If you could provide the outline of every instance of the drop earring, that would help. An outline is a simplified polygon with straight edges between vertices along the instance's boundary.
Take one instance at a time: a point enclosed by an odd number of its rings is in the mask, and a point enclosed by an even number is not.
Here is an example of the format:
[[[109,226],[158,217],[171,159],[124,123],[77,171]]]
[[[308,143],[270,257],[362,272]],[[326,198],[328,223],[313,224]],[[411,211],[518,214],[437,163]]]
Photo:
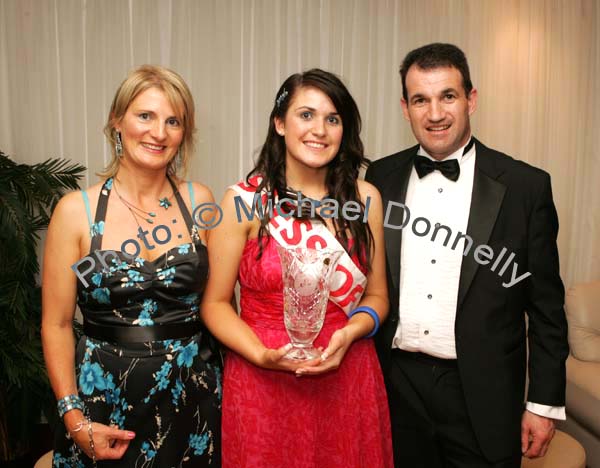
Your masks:
[[[180,170],[183,164],[181,151],[181,147],[179,147],[178,150],[177,154],[175,158],[175,168],[177,174]]]
[[[116,131],[115,142],[115,151],[117,158],[121,158],[123,154],[123,150],[121,134],[119,131]]]

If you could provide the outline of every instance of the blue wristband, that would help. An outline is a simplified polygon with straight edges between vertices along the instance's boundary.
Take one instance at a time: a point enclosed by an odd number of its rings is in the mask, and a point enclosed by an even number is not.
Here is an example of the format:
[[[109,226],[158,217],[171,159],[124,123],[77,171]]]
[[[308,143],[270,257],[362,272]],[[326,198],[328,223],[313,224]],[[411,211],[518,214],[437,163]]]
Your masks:
[[[60,418],[62,418],[66,412],[76,409],[83,411],[84,409],[83,401],[81,399],[78,395],[68,395],[58,400],[57,405],[58,413]]]
[[[371,332],[363,338],[370,338],[376,334],[380,326],[380,320],[378,315],[373,308],[366,306],[361,306],[354,309],[348,314],[348,318],[350,318],[357,313],[363,312],[369,314],[375,323],[374,327]]]

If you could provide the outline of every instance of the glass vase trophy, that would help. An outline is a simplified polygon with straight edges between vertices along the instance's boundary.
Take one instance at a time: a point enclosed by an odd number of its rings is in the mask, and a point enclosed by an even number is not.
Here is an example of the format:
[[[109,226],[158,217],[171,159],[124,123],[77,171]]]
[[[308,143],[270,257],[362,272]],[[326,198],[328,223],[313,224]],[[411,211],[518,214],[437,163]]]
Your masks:
[[[320,352],[313,347],[313,343],[320,332],[323,325],[329,294],[329,280],[343,251],[327,249],[315,249],[303,247],[287,248],[277,244],[277,249],[281,260],[284,304],[284,323],[293,348],[285,355],[286,359],[299,360],[309,360],[320,356]]]

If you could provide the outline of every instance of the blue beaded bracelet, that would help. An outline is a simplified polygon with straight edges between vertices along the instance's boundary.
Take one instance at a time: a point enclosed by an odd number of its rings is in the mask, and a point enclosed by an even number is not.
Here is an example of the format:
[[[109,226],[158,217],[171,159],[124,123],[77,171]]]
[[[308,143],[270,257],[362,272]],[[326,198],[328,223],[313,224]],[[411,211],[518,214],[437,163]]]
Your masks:
[[[378,315],[373,308],[366,306],[361,306],[354,309],[348,314],[348,318],[350,318],[357,313],[363,312],[369,314],[374,321],[375,325],[371,332],[363,338],[370,338],[376,334],[380,326],[380,320]]]
[[[73,395],[68,395],[58,400],[57,404],[58,414],[61,419],[65,413],[74,409],[78,409],[83,411],[84,407],[83,402],[79,396],[71,394]]]

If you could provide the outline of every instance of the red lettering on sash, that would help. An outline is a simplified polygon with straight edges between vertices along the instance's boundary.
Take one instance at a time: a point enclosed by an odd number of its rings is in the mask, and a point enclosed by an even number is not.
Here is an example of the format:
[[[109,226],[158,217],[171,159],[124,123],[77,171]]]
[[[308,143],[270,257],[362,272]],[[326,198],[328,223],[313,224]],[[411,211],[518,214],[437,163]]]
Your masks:
[[[309,248],[317,248],[316,245],[318,243],[320,248],[326,248],[327,244],[324,238],[320,236],[315,234],[316,235],[313,235],[307,240],[306,245]]]
[[[278,222],[277,222],[275,217],[271,217],[270,221],[269,222],[275,229],[279,229],[280,226]]]
[[[270,200],[265,189],[260,196],[260,202],[262,206],[256,209],[262,209],[264,214],[269,215],[269,231],[276,241],[284,246],[294,247],[300,245],[304,245],[309,248],[327,248],[329,244],[335,248],[341,248],[334,236],[320,223],[313,226],[309,220],[279,218],[280,214],[276,210],[276,206],[272,202],[278,201],[277,194],[273,193]],[[343,284],[336,290],[330,292],[330,300],[343,309],[347,313],[358,301],[363,293],[366,277],[356,268],[348,254],[344,253],[336,267],[336,274],[343,273]],[[254,209],[254,195],[263,178],[259,176],[254,176],[247,181],[239,182],[235,188],[242,197],[247,205]]]
[[[357,296],[360,297],[364,291],[364,288],[359,284],[357,284],[353,289],[350,294],[349,294],[343,299],[337,302],[338,305],[343,308],[344,307],[349,304],[357,300]]]
[[[307,221],[295,219],[291,225],[292,231],[291,236],[287,229],[283,229],[281,232],[281,235],[284,241],[290,245],[296,245],[300,243],[302,239],[302,225],[304,225],[307,231],[311,231],[312,227]]]
[[[248,180],[249,184],[249,185],[245,183],[245,180],[240,181],[237,185],[244,190],[248,192],[255,192],[257,187],[259,186],[262,180],[262,177],[258,176],[253,176]]]
[[[344,295],[345,293],[349,291],[353,283],[353,277],[350,271],[343,266],[342,264],[338,263],[334,274],[338,272],[342,272],[346,277],[345,281],[340,288],[334,291],[330,291],[330,296],[336,297]]]

